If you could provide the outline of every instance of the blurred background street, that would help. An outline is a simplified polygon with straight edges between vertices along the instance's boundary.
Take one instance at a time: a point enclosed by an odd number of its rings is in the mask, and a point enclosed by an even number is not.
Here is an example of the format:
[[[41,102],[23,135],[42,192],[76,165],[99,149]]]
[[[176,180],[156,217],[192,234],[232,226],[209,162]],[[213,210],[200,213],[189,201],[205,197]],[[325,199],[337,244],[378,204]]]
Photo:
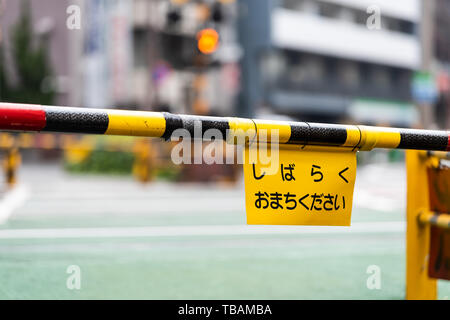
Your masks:
[[[405,282],[405,172],[402,164],[376,164],[364,166],[358,172],[351,228],[333,227],[296,227],[246,226],[243,185],[232,187],[225,185],[192,183],[180,185],[163,182],[142,186],[129,178],[80,176],[64,173],[57,164],[43,165],[25,164],[21,171],[19,191],[22,195],[16,203],[16,208],[5,224],[0,227],[0,269],[1,281],[0,294],[1,298],[86,299],[94,298],[119,299],[382,299],[403,299]],[[67,265],[77,265],[82,269],[82,290],[69,291],[65,285]],[[382,274],[382,290],[367,290],[367,268],[370,264],[380,266]],[[449,299],[450,287],[447,282],[440,282],[439,299]]]
[[[361,299],[405,299],[405,236],[406,180],[403,150],[359,152],[351,228],[246,226],[243,178],[241,165],[175,165],[170,158],[173,142],[143,138],[0,132],[0,148],[3,159],[3,175],[0,186],[0,299]],[[0,102],[4,102],[168,112],[200,115],[434,129],[450,128],[450,0],[53,0],[0,0]],[[82,289],[68,290],[66,269],[72,265],[81,267]],[[382,289],[367,289],[367,268],[373,264],[381,268]],[[439,280],[439,299],[449,299],[450,283]]]

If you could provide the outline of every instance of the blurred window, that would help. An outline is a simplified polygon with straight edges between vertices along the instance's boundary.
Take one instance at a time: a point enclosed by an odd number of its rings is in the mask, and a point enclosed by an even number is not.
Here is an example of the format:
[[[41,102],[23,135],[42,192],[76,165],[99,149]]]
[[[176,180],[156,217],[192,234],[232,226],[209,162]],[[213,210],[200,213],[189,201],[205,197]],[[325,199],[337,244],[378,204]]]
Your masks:
[[[286,67],[286,55],[282,52],[275,51],[266,54],[262,56],[261,63],[262,77],[267,84],[271,84],[279,80],[280,77],[285,73]]]
[[[415,33],[414,32],[414,24],[411,22],[399,19],[383,16],[381,17],[382,29],[393,31],[411,34]],[[348,8],[343,8],[337,16],[340,20],[352,21],[357,24],[365,26],[370,15],[367,12],[360,10]]]
[[[341,8],[341,6],[334,4],[322,2],[320,2],[319,5],[319,14],[324,17],[333,18],[338,18]]]
[[[348,22],[352,22],[361,25],[365,27],[370,14],[363,10],[356,9],[337,4],[322,1],[312,0],[282,0],[281,5],[286,9],[304,12],[332,19],[335,19]],[[415,30],[415,24],[412,22],[400,19],[388,17],[382,15],[382,29],[409,34],[414,34]]]
[[[414,23],[407,21],[401,20],[403,21],[400,21],[399,31],[403,33],[410,34],[414,34],[415,30],[414,29]]]
[[[289,82],[295,86],[298,86],[304,84],[307,80],[307,71],[302,63],[303,59],[303,54],[298,52],[287,52],[289,67],[287,71],[287,75]]]
[[[388,30],[393,31],[400,31],[400,21],[396,19],[388,18],[387,17],[385,18],[382,17],[382,26],[387,28]]]
[[[289,72],[288,76],[291,83],[297,86],[301,85],[307,82],[308,80],[307,70],[299,63],[294,65],[293,65],[289,68]]]
[[[362,62],[359,64],[360,76],[361,85],[362,87],[366,87],[371,84],[369,84],[370,80],[370,64],[368,63]]]
[[[357,24],[365,25],[367,24],[368,14],[364,11],[358,10],[354,10],[355,18],[356,18],[355,21]]]
[[[305,12],[307,13],[318,14],[319,10],[319,4],[314,0],[284,0],[282,3],[282,7],[286,8],[287,9]]]
[[[284,0],[282,6],[287,9],[294,10],[296,10],[301,11],[305,1],[303,0]]]
[[[315,82],[323,82],[326,75],[326,72],[324,60],[320,57],[314,56],[305,56],[302,60],[301,65],[302,67],[305,71],[307,78],[308,81]]]
[[[352,9],[348,8],[341,8],[337,16],[339,19],[343,21],[356,23],[356,19],[357,19],[356,15],[356,11]]]
[[[285,51],[281,51],[274,55],[268,56],[264,59],[263,70],[264,79],[272,82],[277,81],[277,85],[285,86],[284,85],[297,87],[312,84],[325,84],[327,76],[327,62],[325,58],[304,53]]]
[[[450,25],[450,1],[446,0],[440,0],[436,2],[436,12],[434,32],[435,34],[434,36],[436,40],[434,44],[435,48],[436,57],[440,60],[449,63],[450,61],[450,39],[449,35]]]
[[[389,71],[386,67],[378,66],[373,66],[371,72],[371,76],[370,83],[374,85],[376,89],[385,89],[390,87],[391,83],[390,79],[391,79]]]
[[[135,67],[146,67],[148,64],[147,37],[147,33],[143,30],[135,30],[134,33],[133,42],[134,50],[134,63]]]
[[[414,32],[414,24],[411,22],[399,19],[397,19],[389,17],[382,17],[382,27],[387,29],[387,30],[404,33],[409,34],[413,34]]]
[[[338,77],[339,81],[341,81],[344,86],[348,88],[357,88],[359,84],[360,80],[360,76],[359,67],[357,63],[356,62],[348,61],[343,61],[338,63]]]

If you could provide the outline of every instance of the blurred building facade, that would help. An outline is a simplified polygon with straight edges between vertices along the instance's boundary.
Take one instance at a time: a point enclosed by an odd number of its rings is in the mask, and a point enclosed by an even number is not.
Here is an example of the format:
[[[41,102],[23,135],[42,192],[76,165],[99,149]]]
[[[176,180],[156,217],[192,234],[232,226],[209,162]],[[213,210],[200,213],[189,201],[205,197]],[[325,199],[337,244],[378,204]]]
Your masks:
[[[240,35],[245,54],[242,73],[244,91],[241,102],[243,114],[253,116],[262,109],[264,113],[284,114],[294,118],[324,121],[352,121],[361,123],[409,126],[417,121],[417,113],[411,101],[410,86],[412,72],[421,66],[421,45],[419,31],[421,4],[419,0],[378,1],[348,0],[242,0],[246,14],[240,21]],[[371,29],[366,25],[374,12],[368,12],[368,8],[379,8],[381,16],[381,29]]]
[[[32,21],[32,36],[36,42],[43,41],[47,47],[53,75],[52,79],[43,79],[43,85],[51,86],[56,93],[56,103],[64,105],[77,103],[76,92],[74,84],[78,83],[76,76],[78,73],[79,64],[75,62],[81,60],[80,49],[81,32],[77,30],[73,31],[67,29],[66,24],[67,15],[65,10],[72,4],[77,3],[78,0],[62,0],[58,1],[50,0],[30,0],[30,13]],[[15,62],[12,56],[12,32],[19,20],[24,2],[16,0],[0,0],[0,46],[3,50],[6,70],[13,83],[15,82],[16,78],[13,67]]]
[[[239,61],[240,55],[235,27],[236,5],[235,0],[172,0],[25,0],[30,2],[34,38],[46,38],[54,75],[51,83],[57,94],[55,104],[91,107],[116,107],[146,109],[158,109],[177,112],[229,115],[233,112],[234,99],[239,89]],[[22,1],[10,0],[1,0],[2,14],[1,28],[5,52],[11,52],[10,34],[20,15]],[[202,54],[197,47],[197,33],[206,28],[213,28],[219,32],[219,46],[210,54]],[[80,10],[80,28],[68,28],[67,22],[75,12],[70,9],[74,6]],[[7,63],[14,64],[11,55],[7,53]]]
[[[433,71],[437,79],[438,95],[435,107],[435,118],[438,127],[442,129],[450,129],[450,36],[450,1],[446,0],[436,0],[434,11],[435,14],[433,18],[434,25],[433,32]]]

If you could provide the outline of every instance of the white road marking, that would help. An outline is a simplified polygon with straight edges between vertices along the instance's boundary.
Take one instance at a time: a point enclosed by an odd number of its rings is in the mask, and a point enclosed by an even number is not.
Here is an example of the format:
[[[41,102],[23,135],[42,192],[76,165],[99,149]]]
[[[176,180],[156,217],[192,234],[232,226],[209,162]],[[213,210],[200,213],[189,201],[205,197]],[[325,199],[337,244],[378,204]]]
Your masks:
[[[29,196],[29,190],[26,186],[22,185],[18,185],[6,193],[0,202],[0,224],[5,223],[15,210],[21,206],[25,203]]]
[[[350,234],[373,233],[403,233],[406,229],[406,224],[402,221],[396,222],[373,222],[355,223],[350,227],[334,227],[326,226],[322,227],[302,226],[258,226],[236,225],[212,225],[190,226],[157,226],[141,227],[107,228],[70,228],[48,229],[8,229],[0,230],[0,239],[45,239],[68,238],[124,238],[147,237],[202,236],[264,235],[313,234]]]

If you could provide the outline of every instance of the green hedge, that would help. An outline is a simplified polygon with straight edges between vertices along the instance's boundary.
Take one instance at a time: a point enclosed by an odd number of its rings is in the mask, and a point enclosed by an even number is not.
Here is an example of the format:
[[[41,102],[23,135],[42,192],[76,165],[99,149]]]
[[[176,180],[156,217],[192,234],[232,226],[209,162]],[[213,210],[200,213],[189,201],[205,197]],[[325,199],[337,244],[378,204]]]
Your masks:
[[[111,152],[98,150],[94,150],[85,160],[79,163],[70,163],[65,160],[65,169],[70,172],[81,173],[115,174],[127,175],[132,173],[132,169],[134,160],[134,155],[130,152]]]

